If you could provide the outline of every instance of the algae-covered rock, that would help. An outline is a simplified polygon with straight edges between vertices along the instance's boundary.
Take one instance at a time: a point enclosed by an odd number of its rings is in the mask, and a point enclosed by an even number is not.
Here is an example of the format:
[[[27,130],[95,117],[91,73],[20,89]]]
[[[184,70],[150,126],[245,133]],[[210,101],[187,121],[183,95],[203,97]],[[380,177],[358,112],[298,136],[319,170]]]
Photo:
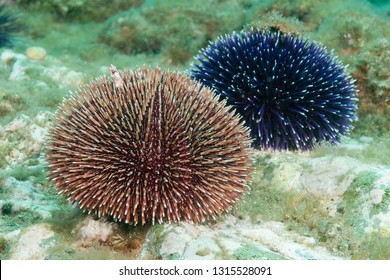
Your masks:
[[[207,260],[218,259],[390,259],[390,187],[389,168],[390,164],[389,61],[390,56],[388,11],[382,1],[364,1],[357,5],[355,0],[339,1],[335,0],[259,1],[254,0],[196,1],[150,0],[120,1],[64,0],[34,1],[15,0],[2,2],[20,5],[20,19],[27,25],[21,35],[22,43],[11,49],[2,50],[0,68],[1,83],[0,94],[0,254],[2,259],[199,259]],[[253,164],[254,174],[251,189],[229,214],[212,221],[196,225],[184,223],[131,227],[90,216],[58,195],[46,178],[44,155],[45,150],[44,137],[50,124],[51,113],[38,113],[54,109],[68,91],[83,83],[87,77],[109,73],[108,66],[112,63],[121,68],[145,64],[158,65],[162,67],[185,66],[200,49],[220,35],[241,30],[243,26],[297,34],[322,43],[336,54],[356,81],[359,88],[359,119],[356,123],[351,139],[345,139],[337,146],[322,144],[309,153],[259,151]],[[34,53],[28,48],[38,46],[46,50]]]
[[[137,9],[131,9],[113,16],[107,20],[100,36],[101,41],[120,50],[121,52],[129,54],[146,53],[155,54],[162,53],[166,58],[168,64],[181,64],[186,62],[211,40],[222,34],[241,29],[245,21],[246,10],[243,8],[243,4],[236,1],[208,1],[204,0],[198,1],[195,3],[190,1],[158,0],[152,5],[143,5]]]
[[[212,225],[194,225],[186,223],[162,226],[162,229],[156,231],[151,230],[148,235],[143,254],[149,255],[154,255],[154,258],[171,259],[200,259],[204,260],[221,259],[315,259],[336,259],[340,257],[331,254],[324,248],[319,246],[311,239],[289,231],[283,224],[274,222],[260,223],[253,223],[248,220],[241,220],[232,216],[228,216]]]
[[[1,88],[0,89],[0,118],[5,116],[14,114],[18,111],[23,107],[23,102],[18,94],[14,92]]]
[[[3,192],[0,197],[0,205],[2,205],[2,215],[8,215],[11,220],[18,213],[28,212],[29,215],[34,214],[43,219],[51,217],[51,211],[56,208],[55,203],[46,192],[48,192],[39,184],[35,184],[30,181],[18,181],[13,177],[9,177],[3,181]]]
[[[22,7],[44,10],[50,13],[54,13],[59,18],[67,21],[71,21],[73,20],[82,22],[93,21],[101,22],[113,14],[114,14],[121,10],[125,10],[131,7],[140,5],[144,0],[133,0],[129,1],[123,0],[115,0],[111,1],[99,0],[53,0],[39,1],[17,0],[15,2],[19,3]]]
[[[6,239],[2,236],[0,236],[0,256],[4,255],[5,252],[8,246],[8,243]],[[3,259],[2,257],[1,259]]]
[[[35,46],[33,46],[26,49],[26,56],[31,59],[36,60],[42,60],[47,56],[47,52],[44,48]]]
[[[264,10],[260,9],[254,12],[252,21],[244,28],[247,29],[255,28],[263,31],[276,32],[287,33],[299,35],[300,34],[305,34],[306,28],[304,24],[298,18],[294,17],[285,17],[279,12],[273,11],[269,12],[265,12]]]
[[[8,124],[3,127],[0,127],[0,168],[7,165],[10,166],[15,166],[24,163],[30,159],[39,155],[43,147],[44,139],[47,132],[49,121],[50,123],[50,114],[45,113],[41,113],[32,119],[25,115],[20,115]],[[4,176],[0,174],[0,178]]]
[[[15,247],[13,247],[10,253],[10,259],[25,260],[43,260],[48,254],[47,250],[55,244],[54,233],[50,228],[49,224],[43,223],[39,224],[33,225],[24,229]]]
[[[371,135],[389,135],[390,129],[390,56],[390,45],[388,39],[379,37],[357,55],[356,59],[353,63],[354,73],[358,81],[361,91],[359,95],[359,115],[360,121],[356,124],[358,131],[362,131]],[[390,31],[390,22],[386,27]]]
[[[370,156],[366,162],[364,155],[377,143],[369,141],[370,145],[364,142],[357,142],[327,149],[327,154],[323,155],[317,149],[310,153],[259,153],[254,165],[255,171],[250,193],[244,197],[243,201],[233,212],[236,217],[250,217],[253,223],[273,222],[277,221],[295,233],[312,238],[314,243],[325,248],[337,257],[359,259],[386,259],[390,254],[390,247],[382,247],[390,242],[389,230],[390,208],[390,181],[388,165],[381,164],[382,160],[378,159],[378,164],[372,164]],[[369,245],[365,240],[370,240]]]

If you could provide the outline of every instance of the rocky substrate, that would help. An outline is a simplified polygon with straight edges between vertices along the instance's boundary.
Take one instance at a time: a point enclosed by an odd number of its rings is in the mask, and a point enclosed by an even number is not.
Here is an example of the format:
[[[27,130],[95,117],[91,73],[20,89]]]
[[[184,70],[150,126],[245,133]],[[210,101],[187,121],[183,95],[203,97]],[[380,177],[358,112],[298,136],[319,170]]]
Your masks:
[[[138,226],[119,224],[105,218],[99,219],[81,212],[77,206],[72,206],[62,197],[58,196],[45,177],[44,140],[51,114],[41,113],[34,118],[21,115],[2,128],[0,138],[0,148],[4,162],[0,170],[0,200],[1,212],[0,229],[1,257],[7,259],[208,259],[346,259],[389,258],[390,238],[390,176],[387,149],[390,139],[373,139],[365,136],[357,140],[345,139],[340,146],[321,145],[309,153],[271,152],[256,152],[253,165],[254,171],[251,189],[229,215],[197,225],[188,223]]]

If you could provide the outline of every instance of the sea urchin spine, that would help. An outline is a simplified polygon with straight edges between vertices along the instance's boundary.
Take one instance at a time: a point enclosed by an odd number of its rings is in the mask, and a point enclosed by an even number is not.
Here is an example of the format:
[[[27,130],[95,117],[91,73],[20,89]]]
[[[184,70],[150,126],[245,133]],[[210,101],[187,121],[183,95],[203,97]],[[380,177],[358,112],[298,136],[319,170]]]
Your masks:
[[[22,27],[22,26],[18,21],[16,17],[12,14],[8,8],[4,3],[0,3],[0,47],[9,47],[13,45],[14,41],[14,35],[21,31]]]
[[[282,150],[311,150],[318,141],[326,140],[334,143],[339,141],[341,135],[347,134],[356,118],[357,102],[355,95],[357,91],[354,80],[345,71],[345,67],[329,52],[321,45],[316,43],[310,43],[305,39],[292,35],[268,32],[264,32],[255,29],[221,37],[200,52],[197,57],[197,61],[190,73],[193,78],[212,88],[244,117],[247,126],[251,128],[251,134],[255,145],[265,149]]]
[[[55,116],[54,125],[49,134],[47,159],[49,164],[49,178],[54,182],[54,186],[72,202],[79,204],[82,209],[96,212],[100,215],[110,215],[116,220],[132,224],[151,222],[176,222],[184,220],[194,222],[204,221],[208,217],[214,217],[228,211],[247,189],[250,178],[250,141],[248,137],[249,132],[243,125],[238,117],[209,89],[181,74],[174,72],[162,72],[157,68],[153,71],[143,68],[138,70],[120,72],[111,66],[112,78],[103,77],[86,85],[62,103]]]

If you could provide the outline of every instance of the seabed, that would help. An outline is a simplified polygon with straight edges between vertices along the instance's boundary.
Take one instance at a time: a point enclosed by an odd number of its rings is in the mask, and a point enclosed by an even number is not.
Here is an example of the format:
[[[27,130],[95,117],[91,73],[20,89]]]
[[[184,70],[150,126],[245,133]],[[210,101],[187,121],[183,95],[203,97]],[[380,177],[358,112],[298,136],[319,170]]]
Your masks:
[[[13,36],[13,46],[2,46],[0,53],[0,259],[240,259],[390,259],[390,5],[389,1],[348,0],[261,1],[250,0],[198,1],[115,1],[109,4],[100,0],[69,1],[65,0],[33,1],[1,1],[21,24],[21,31]],[[147,66],[182,71],[188,70],[198,51],[220,35],[237,31],[249,26],[300,34],[323,44],[337,55],[357,82],[359,103],[358,120],[350,134],[337,145],[321,143],[311,152],[292,152],[254,151],[252,188],[228,214],[202,224],[185,223],[132,226],[86,214],[59,195],[47,179],[45,156],[45,138],[57,106],[72,91],[92,78],[109,74],[109,66],[113,64],[119,69]]]

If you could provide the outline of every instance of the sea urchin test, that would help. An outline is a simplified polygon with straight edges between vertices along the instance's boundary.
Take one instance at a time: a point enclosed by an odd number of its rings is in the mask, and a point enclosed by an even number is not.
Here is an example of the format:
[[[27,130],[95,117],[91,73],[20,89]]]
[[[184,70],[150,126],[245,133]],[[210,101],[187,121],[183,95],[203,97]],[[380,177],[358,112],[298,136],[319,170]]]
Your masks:
[[[291,35],[261,31],[254,29],[220,37],[206,48],[200,51],[193,68],[190,72],[193,78],[212,88],[244,117],[246,124],[251,130],[251,136],[254,140],[254,145],[265,149],[280,150],[311,150],[317,142],[324,140],[334,143],[339,142],[341,135],[346,135],[351,128],[356,117],[357,103],[355,82],[335,56],[321,45],[316,43],[310,43],[305,39]]]
[[[83,209],[89,212],[95,212],[100,216],[111,216],[116,220],[131,224],[180,221],[201,222],[210,217],[215,217],[228,211],[247,189],[250,178],[251,168],[249,131],[231,109],[218,99],[212,91],[182,74],[144,68],[132,71],[118,71],[112,66],[111,77],[103,77],[85,85],[63,102],[55,114],[54,124],[49,133],[47,158],[49,165],[49,177],[53,182],[55,187],[73,203],[77,203]]]

